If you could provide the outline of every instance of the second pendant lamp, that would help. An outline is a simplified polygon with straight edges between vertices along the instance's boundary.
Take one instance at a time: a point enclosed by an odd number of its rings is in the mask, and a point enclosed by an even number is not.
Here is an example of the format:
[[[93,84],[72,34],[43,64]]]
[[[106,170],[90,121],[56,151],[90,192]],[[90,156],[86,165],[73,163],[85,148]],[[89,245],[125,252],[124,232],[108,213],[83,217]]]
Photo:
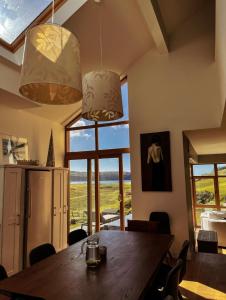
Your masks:
[[[98,3],[100,11],[100,48],[101,66],[100,70],[92,71],[84,75],[82,82],[83,94],[82,113],[82,117],[85,119],[95,121],[108,121],[120,119],[123,115],[122,99],[121,92],[121,86],[120,77],[117,73],[107,70],[103,69],[102,58],[102,7],[103,3],[98,0],[93,0]]]

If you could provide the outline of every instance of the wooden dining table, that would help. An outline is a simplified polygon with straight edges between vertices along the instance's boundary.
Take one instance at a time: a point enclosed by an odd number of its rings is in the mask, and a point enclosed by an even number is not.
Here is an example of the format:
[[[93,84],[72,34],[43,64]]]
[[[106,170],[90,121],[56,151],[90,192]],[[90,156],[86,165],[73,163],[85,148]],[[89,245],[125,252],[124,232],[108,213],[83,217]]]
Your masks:
[[[47,300],[133,300],[142,299],[145,288],[152,282],[159,267],[173,241],[173,235],[164,235],[139,232],[130,232],[103,230],[97,234],[100,240],[100,244],[107,247],[107,256],[106,261],[101,262],[97,268],[93,269],[87,267],[84,254],[81,254],[81,247],[82,241],[73,245],[62,251],[36,264],[5,280],[0,283],[0,289],[41,297]]]

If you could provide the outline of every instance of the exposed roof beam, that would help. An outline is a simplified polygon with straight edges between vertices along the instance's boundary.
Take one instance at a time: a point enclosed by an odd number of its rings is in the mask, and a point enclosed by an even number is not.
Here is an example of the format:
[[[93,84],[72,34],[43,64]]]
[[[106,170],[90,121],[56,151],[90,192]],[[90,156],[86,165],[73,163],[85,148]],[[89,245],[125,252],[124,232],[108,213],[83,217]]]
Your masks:
[[[168,42],[165,28],[163,22],[159,7],[157,0],[137,0],[137,2],[144,17],[151,35],[155,43],[158,50],[161,54],[165,54],[169,52]]]

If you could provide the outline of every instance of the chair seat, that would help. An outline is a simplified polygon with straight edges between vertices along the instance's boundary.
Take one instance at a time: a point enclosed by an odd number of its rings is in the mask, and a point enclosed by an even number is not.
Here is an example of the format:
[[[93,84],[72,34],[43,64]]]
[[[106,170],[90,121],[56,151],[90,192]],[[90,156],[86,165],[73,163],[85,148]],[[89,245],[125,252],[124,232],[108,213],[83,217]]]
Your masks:
[[[165,286],[167,277],[169,273],[172,269],[172,267],[171,266],[164,263],[163,262],[158,272],[158,274],[154,282],[154,286],[157,288],[161,288],[161,287]]]

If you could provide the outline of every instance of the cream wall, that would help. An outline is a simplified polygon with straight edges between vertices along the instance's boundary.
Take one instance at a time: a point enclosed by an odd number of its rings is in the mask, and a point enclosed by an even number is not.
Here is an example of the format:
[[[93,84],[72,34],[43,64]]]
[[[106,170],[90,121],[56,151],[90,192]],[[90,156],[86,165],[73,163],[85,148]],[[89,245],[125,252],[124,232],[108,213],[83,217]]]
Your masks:
[[[1,105],[0,106],[0,133],[3,134],[16,135],[14,136],[24,137],[28,138],[29,153],[30,159],[36,159],[40,161],[40,163],[45,165],[47,158],[48,148],[51,129],[53,129],[54,146],[56,166],[63,166],[64,156],[64,128],[60,125],[56,123],[40,117],[34,115],[23,110],[14,109]]]
[[[147,219],[151,211],[167,211],[171,218],[172,231],[176,238],[173,247],[173,251],[178,250],[183,240],[188,238],[188,220],[186,196],[182,130],[189,129],[216,127],[220,125],[222,110],[216,66],[213,60],[213,35],[210,31],[211,23],[206,21],[202,15],[198,15],[190,22],[183,25],[171,39],[171,51],[169,55],[163,56],[152,50],[136,62],[128,71],[129,108],[130,120],[131,155],[132,189],[132,197],[133,217],[139,219]],[[169,130],[171,135],[171,157],[173,192],[142,192],[141,187],[140,137],[140,133],[156,132]]]

